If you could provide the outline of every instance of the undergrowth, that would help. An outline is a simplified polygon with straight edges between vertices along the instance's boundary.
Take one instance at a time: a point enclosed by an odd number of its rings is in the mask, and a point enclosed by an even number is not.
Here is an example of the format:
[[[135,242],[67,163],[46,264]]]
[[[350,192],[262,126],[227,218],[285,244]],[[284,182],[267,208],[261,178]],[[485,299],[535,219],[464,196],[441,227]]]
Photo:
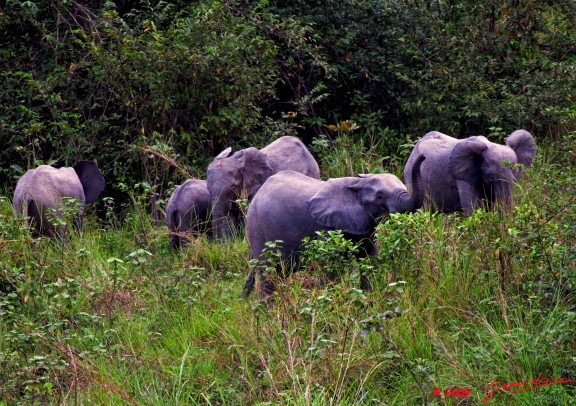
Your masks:
[[[379,256],[368,259],[356,257],[357,247],[335,232],[307,243],[305,268],[278,282],[278,289],[272,302],[261,302],[255,294],[247,300],[241,298],[241,289],[249,267],[247,242],[244,238],[220,243],[201,237],[192,241],[181,251],[171,250],[166,229],[153,223],[141,202],[123,219],[86,217],[83,233],[72,233],[66,243],[44,238],[32,239],[24,222],[14,216],[8,192],[0,201],[0,404],[340,404],[480,404],[493,387],[545,378],[576,379],[576,251],[575,170],[576,136],[569,134],[555,146],[541,147],[535,163],[515,189],[514,209],[507,213],[476,211],[472,216],[436,214],[424,211],[389,216],[377,229]],[[574,405],[576,395],[573,381],[515,392],[502,388],[492,394],[489,404]],[[364,162],[360,147],[359,155],[351,155],[352,168],[375,169],[381,161]],[[470,388],[469,397],[449,397],[449,388]],[[366,274],[372,285],[370,292],[359,289],[359,274]],[[326,156],[324,162],[337,162],[338,158]]]

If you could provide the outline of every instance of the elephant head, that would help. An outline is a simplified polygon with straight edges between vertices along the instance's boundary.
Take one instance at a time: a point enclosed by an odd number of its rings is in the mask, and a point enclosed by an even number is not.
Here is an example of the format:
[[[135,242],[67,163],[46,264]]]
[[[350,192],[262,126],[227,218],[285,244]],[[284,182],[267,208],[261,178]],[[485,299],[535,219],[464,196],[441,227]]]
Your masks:
[[[324,227],[340,229],[346,233],[363,236],[372,234],[378,221],[385,214],[401,213],[414,211],[422,206],[422,198],[420,174],[420,167],[425,158],[422,154],[415,162],[412,180],[414,190],[410,194],[406,187],[394,174],[382,174],[360,175],[356,178],[349,177],[332,179],[325,182],[325,186],[316,193],[308,202],[309,211],[315,220]]]
[[[474,207],[480,207],[482,201],[486,202],[490,208],[496,201],[502,202],[506,208],[510,206],[513,183],[521,175],[523,167],[530,166],[536,150],[536,145],[530,133],[524,130],[517,130],[508,136],[504,145],[493,143],[481,136],[470,137],[456,144],[450,155],[448,170],[455,180],[457,185],[460,201],[464,212],[469,215]]]
[[[14,194],[13,204],[17,213],[28,217],[35,234],[64,237],[68,232],[64,226],[56,228],[49,220],[50,212],[55,212],[59,217],[63,204],[63,198],[75,199],[80,202],[80,214],[74,219],[74,223],[77,228],[81,227],[84,205],[97,199],[103,190],[105,185],[104,177],[94,162],[88,161],[81,161],[73,167],[56,168],[46,165],[42,165],[25,173],[17,183]]]
[[[268,163],[266,155],[254,147],[250,147],[239,151],[230,156],[231,148],[226,149],[220,153],[208,167],[207,172],[208,189],[211,196],[212,214],[212,228],[216,238],[231,237],[241,221],[242,213],[235,201],[245,192],[250,200],[267,178],[273,174],[273,170]]]

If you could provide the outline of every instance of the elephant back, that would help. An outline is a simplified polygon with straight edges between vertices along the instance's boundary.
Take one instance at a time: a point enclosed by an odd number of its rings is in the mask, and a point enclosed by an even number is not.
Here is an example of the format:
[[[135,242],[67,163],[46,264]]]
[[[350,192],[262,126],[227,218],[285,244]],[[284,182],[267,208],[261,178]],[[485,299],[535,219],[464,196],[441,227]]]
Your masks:
[[[47,207],[56,208],[60,206],[61,197],[67,197],[76,199],[84,203],[85,199],[83,188],[75,172],[72,168],[56,168],[46,165],[42,165],[37,168],[26,173],[17,184],[17,189],[15,193],[21,201],[23,199],[27,201],[34,200],[42,203],[42,205]]]
[[[292,170],[298,172],[315,179],[320,179],[320,172],[318,164],[310,152],[300,139],[292,136],[284,136],[273,142],[259,151],[266,155],[268,162],[274,173],[286,170]]]

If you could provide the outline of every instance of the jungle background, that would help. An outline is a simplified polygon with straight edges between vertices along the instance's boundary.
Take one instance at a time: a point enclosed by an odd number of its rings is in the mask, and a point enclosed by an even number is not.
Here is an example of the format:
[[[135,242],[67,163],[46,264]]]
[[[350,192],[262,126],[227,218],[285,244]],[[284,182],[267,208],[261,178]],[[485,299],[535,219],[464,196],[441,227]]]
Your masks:
[[[540,377],[576,379],[575,250],[576,74],[576,1],[513,0],[465,1],[456,0],[228,1],[38,1],[0,0],[0,295],[0,403],[117,404],[478,404],[489,382],[519,382]],[[485,135],[497,143],[518,127],[532,132],[539,146],[536,161],[516,189],[515,209],[506,215],[479,211],[469,218],[424,213],[391,216],[378,230],[379,256],[367,262],[354,258],[354,247],[336,235],[307,248],[309,276],[331,263],[343,273],[339,282],[321,287],[300,276],[286,282],[272,308],[238,297],[248,268],[248,246],[242,235],[234,241],[212,242],[200,237],[180,253],[169,249],[162,211],[172,189],[189,177],[204,178],[206,165],[224,148],[262,147],[282,135],[300,136],[320,163],[323,178],[386,171],[399,175],[415,140],[433,129],[454,136]],[[102,198],[88,212],[86,231],[65,245],[44,239],[33,240],[10,206],[16,180],[28,169],[43,164],[70,166],[82,159],[96,159],[108,183]],[[515,393],[499,391],[493,401],[511,404],[575,404],[574,384],[564,384]],[[470,398],[434,396],[434,388],[472,387]],[[359,271],[372,272],[376,283],[373,292],[358,291],[356,277]]]
[[[4,147],[0,153],[0,175],[4,185],[11,188],[24,169],[43,163],[70,164],[82,159],[97,159],[109,180],[109,189],[146,180],[155,186],[182,179],[183,174],[170,165],[160,169],[161,160],[145,159],[154,150],[169,156],[195,174],[202,175],[213,156],[228,146],[265,145],[282,134],[298,135],[307,142],[335,139],[337,123],[351,119],[360,129],[352,137],[378,141],[388,156],[393,156],[407,143],[434,129],[457,137],[509,133],[516,128],[526,128],[541,140],[552,138],[574,122],[575,2],[523,1],[297,1],[293,2],[129,1],[5,1],[0,15],[1,71],[0,108],[0,136]]]

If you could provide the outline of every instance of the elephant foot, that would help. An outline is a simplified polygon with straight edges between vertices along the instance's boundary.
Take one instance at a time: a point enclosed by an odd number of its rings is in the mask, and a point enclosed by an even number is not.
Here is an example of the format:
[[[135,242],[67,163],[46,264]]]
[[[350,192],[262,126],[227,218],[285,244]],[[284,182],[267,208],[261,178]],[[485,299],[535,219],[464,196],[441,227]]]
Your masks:
[[[371,284],[369,280],[366,276],[362,274],[360,277],[360,288],[364,291],[371,291],[372,289]]]

